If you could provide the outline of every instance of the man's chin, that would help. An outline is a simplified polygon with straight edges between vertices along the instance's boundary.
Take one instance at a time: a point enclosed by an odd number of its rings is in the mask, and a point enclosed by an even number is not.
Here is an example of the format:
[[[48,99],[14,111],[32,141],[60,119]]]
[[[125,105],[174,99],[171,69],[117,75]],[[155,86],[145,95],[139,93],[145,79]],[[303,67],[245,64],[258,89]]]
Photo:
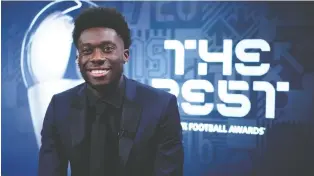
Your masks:
[[[92,80],[94,81],[88,81],[89,84],[93,87],[97,88],[106,87],[110,85],[110,81],[96,81]]]

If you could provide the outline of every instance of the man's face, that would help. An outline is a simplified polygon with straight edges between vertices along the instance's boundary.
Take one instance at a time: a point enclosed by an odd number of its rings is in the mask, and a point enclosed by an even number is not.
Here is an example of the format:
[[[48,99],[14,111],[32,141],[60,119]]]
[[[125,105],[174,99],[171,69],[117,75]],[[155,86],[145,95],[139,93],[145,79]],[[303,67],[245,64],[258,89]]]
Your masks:
[[[108,28],[100,28],[92,28],[84,30],[81,34],[78,44],[78,61],[81,73],[86,82],[90,84],[95,87],[102,87],[110,84],[119,80],[123,72],[123,66],[125,62],[127,62],[129,55],[129,51],[126,49],[124,49],[124,43],[122,39],[118,35],[115,30]]]

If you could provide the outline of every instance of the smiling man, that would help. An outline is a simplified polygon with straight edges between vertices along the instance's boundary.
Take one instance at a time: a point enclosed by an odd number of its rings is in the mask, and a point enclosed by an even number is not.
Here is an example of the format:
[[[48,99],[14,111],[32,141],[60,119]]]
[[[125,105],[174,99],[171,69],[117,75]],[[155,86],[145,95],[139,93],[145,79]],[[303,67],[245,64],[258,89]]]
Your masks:
[[[70,162],[72,176],[154,176],[179,176],[183,174],[183,164],[184,156],[182,141],[182,131],[176,97],[166,92],[142,84],[130,79],[123,75],[123,66],[129,59],[129,49],[131,44],[130,31],[124,17],[114,9],[98,7],[88,9],[81,13],[75,21],[75,27],[73,33],[73,40],[78,50],[77,61],[85,83],[61,93],[54,95],[50,103],[46,113],[41,134],[42,140],[39,157],[39,176],[60,176],[67,175],[67,167]]]

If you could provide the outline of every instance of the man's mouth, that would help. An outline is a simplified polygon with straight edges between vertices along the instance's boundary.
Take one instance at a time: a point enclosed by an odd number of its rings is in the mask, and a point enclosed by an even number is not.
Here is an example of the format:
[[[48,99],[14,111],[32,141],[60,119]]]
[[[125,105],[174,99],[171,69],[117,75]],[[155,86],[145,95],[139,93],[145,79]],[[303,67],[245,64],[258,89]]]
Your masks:
[[[89,74],[94,77],[102,77],[107,75],[111,69],[109,68],[105,69],[94,69],[88,70]]]

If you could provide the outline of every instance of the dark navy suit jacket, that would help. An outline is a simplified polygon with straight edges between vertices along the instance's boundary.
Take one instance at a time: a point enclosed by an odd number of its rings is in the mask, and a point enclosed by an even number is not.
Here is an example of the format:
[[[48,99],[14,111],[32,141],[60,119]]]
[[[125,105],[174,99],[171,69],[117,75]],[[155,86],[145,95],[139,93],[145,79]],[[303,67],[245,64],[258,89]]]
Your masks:
[[[179,176],[183,175],[183,171],[184,155],[182,141],[182,131],[176,97],[164,91],[153,88],[125,77],[125,93],[122,113],[121,132],[119,142],[119,154],[125,175],[129,176]],[[71,175],[76,176],[80,175],[87,176],[86,163],[84,160],[82,143],[86,137],[85,131],[86,109],[86,82],[71,89],[53,96],[46,113],[41,134],[42,136],[42,143],[39,155],[39,167],[38,172],[39,176],[62,176],[67,175],[67,167],[69,162],[71,167]]]

